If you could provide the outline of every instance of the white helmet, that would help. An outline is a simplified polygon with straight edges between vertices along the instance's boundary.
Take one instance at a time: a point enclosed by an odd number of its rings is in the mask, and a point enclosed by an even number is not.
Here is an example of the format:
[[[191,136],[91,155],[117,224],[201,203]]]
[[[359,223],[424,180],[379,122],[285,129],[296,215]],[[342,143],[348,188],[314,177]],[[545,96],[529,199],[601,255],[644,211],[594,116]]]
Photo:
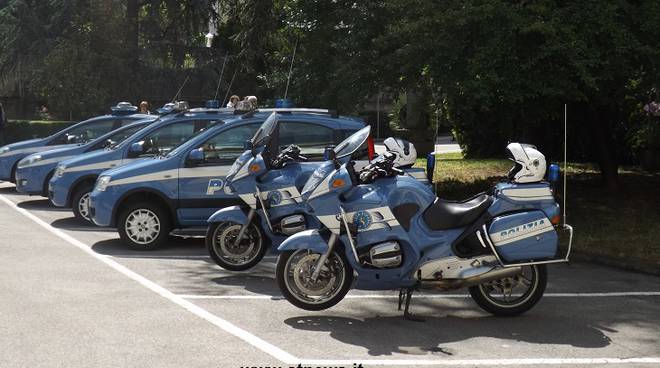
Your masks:
[[[510,170],[508,176],[510,180],[519,183],[523,183],[538,182],[542,180],[545,175],[546,167],[546,161],[544,155],[538,151],[536,147],[532,145],[517,143],[510,143],[507,147],[508,158],[515,162],[515,166]]]
[[[394,163],[395,166],[400,167],[412,166],[415,162],[417,157],[417,153],[415,148],[413,144],[407,141],[402,139],[390,137],[384,140],[384,144],[387,150],[388,151],[394,153],[396,156]]]

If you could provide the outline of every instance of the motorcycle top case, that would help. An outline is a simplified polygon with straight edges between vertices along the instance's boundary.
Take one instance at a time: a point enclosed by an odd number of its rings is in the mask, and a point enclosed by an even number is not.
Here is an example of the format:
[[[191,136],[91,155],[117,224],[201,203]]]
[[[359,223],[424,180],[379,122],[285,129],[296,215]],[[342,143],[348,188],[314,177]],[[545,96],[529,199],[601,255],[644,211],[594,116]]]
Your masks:
[[[506,262],[522,262],[548,260],[556,257],[558,246],[558,237],[553,225],[547,217],[542,211],[537,210],[504,215],[495,218],[490,225],[488,232],[494,246],[501,259]]]

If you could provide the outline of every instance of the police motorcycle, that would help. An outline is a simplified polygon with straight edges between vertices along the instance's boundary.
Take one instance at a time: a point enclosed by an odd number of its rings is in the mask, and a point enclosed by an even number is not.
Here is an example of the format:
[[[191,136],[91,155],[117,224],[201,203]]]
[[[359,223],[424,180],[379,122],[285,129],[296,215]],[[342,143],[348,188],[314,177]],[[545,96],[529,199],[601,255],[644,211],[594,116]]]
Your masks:
[[[260,127],[251,140],[246,142],[244,153],[237,158],[226,177],[224,187],[225,193],[238,195],[249,207],[247,213],[239,206],[227,207],[216,212],[207,220],[210,224],[206,237],[206,246],[212,259],[224,269],[235,271],[247,270],[257,264],[263,257],[268,247],[267,242],[277,246],[288,236],[309,227],[319,227],[318,219],[305,213],[305,204],[300,199],[300,191],[304,184],[320,163],[306,163],[307,158],[300,154],[300,148],[292,144],[278,153],[277,139],[273,139],[278,123],[278,116],[274,112]]]
[[[302,231],[287,238],[279,247],[276,275],[279,287],[287,300],[297,307],[308,310],[321,310],[329,308],[341,301],[355,281],[354,288],[370,290],[399,289],[399,310],[405,302],[404,317],[411,319],[409,307],[413,292],[422,289],[445,291],[467,287],[472,297],[479,306],[492,314],[504,316],[518,315],[532,308],[542,298],[547,282],[546,263],[567,262],[572,240],[572,227],[560,224],[559,206],[548,182],[543,181],[546,168],[545,158],[534,146],[511,143],[506,147],[515,165],[509,173],[507,180],[497,184],[490,193],[483,193],[461,202],[450,202],[439,199],[424,185],[407,176],[393,166],[394,155],[386,154],[358,172],[351,162],[341,164],[338,160],[351,154],[368,137],[368,127],[355,134],[342,145],[326,150],[328,160],[315,171],[302,190],[301,197],[326,229]]]
[[[289,146],[280,152],[275,132],[278,125],[278,117],[274,113],[261,126],[250,141],[246,142],[246,150],[235,162],[225,180],[225,191],[230,194],[237,194],[249,207],[247,214],[238,206],[230,207],[219,210],[210,217],[206,238],[206,246],[209,254],[216,264],[227,270],[240,271],[251,268],[261,260],[269,247],[274,250],[289,236],[309,228],[318,228],[320,224],[316,216],[309,213],[307,204],[301,199],[300,192],[308,179],[322,163],[318,162],[306,162],[307,158],[300,154],[300,148],[294,145]],[[415,177],[415,169],[410,168],[416,159],[416,153],[413,145],[405,141],[388,138],[386,147],[398,153],[395,165],[405,167],[408,174]],[[420,179],[426,180],[423,171]]]

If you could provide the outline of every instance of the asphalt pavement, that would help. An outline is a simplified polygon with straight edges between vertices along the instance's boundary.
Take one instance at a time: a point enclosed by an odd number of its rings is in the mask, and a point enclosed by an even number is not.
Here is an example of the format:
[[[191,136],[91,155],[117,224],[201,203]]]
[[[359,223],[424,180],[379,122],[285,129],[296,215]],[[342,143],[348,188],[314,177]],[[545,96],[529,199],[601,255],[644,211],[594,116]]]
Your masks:
[[[484,312],[464,293],[423,293],[413,299],[412,311],[426,322],[404,321],[394,292],[351,291],[345,300],[328,310],[313,313],[297,309],[281,298],[274,277],[275,256],[269,256],[251,272],[237,273],[222,270],[208,259],[202,239],[172,239],[166,248],[152,252],[134,252],[123,246],[114,230],[99,228],[76,221],[70,211],[52,208],[44,198],[18,195],[10,184],[0,182],[0,243],[3,251],[0,268],[0,367],[270,367],[321,366],[365,367],[386,366],[591,366],[660,367],[660,277],[582,263],[550,266],[547,294],[532,311],[515,318],[496,318]]]

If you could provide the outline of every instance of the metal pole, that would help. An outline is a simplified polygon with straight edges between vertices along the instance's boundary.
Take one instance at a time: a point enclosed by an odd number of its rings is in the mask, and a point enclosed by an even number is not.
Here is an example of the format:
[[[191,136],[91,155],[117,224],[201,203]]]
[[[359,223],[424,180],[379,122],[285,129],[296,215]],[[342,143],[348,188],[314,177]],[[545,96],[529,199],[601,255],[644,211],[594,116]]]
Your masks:
[[[232,85],[238,69],[238,66],[237,66],[233,74],[228,87],[225,98],[223,100],[221,107],[225,105],[227,98],[229,95]]]
[[[567,173],[568,175],[567,168],[567,104],[565,104],[564,115],[564,170],[563,187],[564,185],[563,194],[563,221],[564,227],[566,224],[566,207]]]
[[[380,103],[381,93],[380,86],[378,90],[376,105],[377,111],[377,133],[376,135],[379,140],[380,138]]]

